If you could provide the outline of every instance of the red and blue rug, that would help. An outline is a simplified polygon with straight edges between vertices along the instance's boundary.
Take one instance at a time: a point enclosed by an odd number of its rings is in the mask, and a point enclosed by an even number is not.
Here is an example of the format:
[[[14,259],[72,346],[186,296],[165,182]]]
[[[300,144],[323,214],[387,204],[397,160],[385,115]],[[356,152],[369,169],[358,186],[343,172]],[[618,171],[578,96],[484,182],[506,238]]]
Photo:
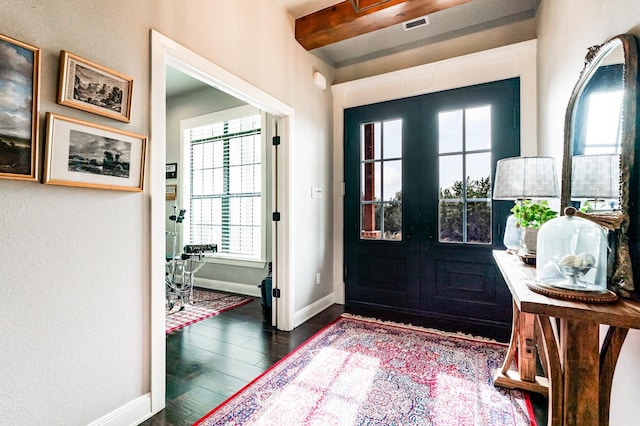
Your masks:
[[[165,322],[166,334],[186,326],[211,317],[220,313],[237,307],[253,301],[253,299],[245,296],[198,288],[193,288],[193,304],[185,303],[183,310],[177,305],[170,309],[166,309]]]
[[[529,399],[522,392],[493,387],[492,372],[501,366],[507,347],[498,343],[424,329],[344,316],[318,333],[255,380],[197,422],[196,425],[332,425],[371,425],[532,426],[535,422]]]

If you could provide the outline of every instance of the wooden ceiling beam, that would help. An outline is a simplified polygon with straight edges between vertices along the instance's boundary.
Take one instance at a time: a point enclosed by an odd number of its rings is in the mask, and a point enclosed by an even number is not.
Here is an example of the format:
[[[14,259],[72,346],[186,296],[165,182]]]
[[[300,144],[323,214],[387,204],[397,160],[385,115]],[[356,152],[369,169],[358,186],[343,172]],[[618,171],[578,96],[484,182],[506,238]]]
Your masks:
[[[466,3],[473,0],[389,0],[377,6],[369,8],[357,14],[350,1],[347,0],[321,10],[299,18],[295,22],[295,38],[306,50],[310,50],[328,45],[344,40],[414,19]],[[366,4],[372,4],[369,0]]]

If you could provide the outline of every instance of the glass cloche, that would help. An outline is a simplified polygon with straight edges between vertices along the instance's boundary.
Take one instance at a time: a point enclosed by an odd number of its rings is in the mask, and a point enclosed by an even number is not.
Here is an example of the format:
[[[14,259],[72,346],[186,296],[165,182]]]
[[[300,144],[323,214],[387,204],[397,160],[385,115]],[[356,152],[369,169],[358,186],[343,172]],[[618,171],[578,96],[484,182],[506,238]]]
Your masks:
[[[537,250],[537,281],[553,287],[562,289],[602,293],[607,292],[607,245],[608,241],[606,230],[592,221],[574,216],[575,209],[567,208],[564,216],[553,219],[544,224],[538,233]]]
[[[515,253],[521,248],[522,242],[523,228],[516,225],[516,218],[512,213],[507,219],[503,241],[503,243],[508,251]]]

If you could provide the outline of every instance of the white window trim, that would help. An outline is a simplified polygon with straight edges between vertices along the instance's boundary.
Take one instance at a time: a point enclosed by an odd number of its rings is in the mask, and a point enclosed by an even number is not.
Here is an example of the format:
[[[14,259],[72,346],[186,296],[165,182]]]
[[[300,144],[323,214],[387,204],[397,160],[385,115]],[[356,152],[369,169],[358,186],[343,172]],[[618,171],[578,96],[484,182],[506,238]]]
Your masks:
[[[213,122],[229,120],[257,114],[261,114],[261,202],[262,213],[261,220],[261,242],[259,259],[248,259],[228,254],[216,253],[209,255],[205,259],[207,263],[262,269],[266,266],[267,238],[266,227],[268,226],[267,219],[267,199],[266,195],[267,169],[266,164],[267,158],[266,129],[266,114],[250,104],[239,107],[228,109],[186,119],[180,120],[180,160],[182,172],[182,199],[190,205],[190,198],[191,176],[189,164],[190,146],[190,141],[184,137],[185,130],[206,125]],[[189,244],[190,232],[189,212],[188,210],[182,225],[183,229],[182,246]]]

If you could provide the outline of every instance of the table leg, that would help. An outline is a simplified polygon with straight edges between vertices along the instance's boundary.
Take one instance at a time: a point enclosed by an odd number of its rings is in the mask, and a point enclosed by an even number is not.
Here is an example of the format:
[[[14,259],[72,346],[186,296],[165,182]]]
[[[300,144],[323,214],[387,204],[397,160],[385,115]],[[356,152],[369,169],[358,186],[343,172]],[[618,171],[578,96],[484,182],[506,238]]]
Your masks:
[[[599,420],[599,325],[566,319],[560,319],[560,336],[563,365],[564,387],[563,406],[564,426],[598,426]]]
[[[560,356],[555,334],[549,317],[536,316],[536,333],[540,336],[539,343],[542,350],[539,351],[544,369],[549,382],[548,411],[548,426],[561,426],[563,419],[563,387],[562,368],[560,364]]]
[[[521,380],[534,383],[536,375],[536,359],[537,355],[535,333],[535,315],[526,313],[521,313],[520,318],[520,329],[518,345],[518,369]]]
[[[514,302],[513,309],[513,314],[512,333],[510,343],[501,370],[496,373],[494,377],[494,385],[504,387],[510,389],[520,389],[538,393],[548,396],[548,379],[536,375],[536,359],[537,355],[535,331],[535,314],[521,313]],[[517,355],[518,372],[510,369],[513,362]]]

